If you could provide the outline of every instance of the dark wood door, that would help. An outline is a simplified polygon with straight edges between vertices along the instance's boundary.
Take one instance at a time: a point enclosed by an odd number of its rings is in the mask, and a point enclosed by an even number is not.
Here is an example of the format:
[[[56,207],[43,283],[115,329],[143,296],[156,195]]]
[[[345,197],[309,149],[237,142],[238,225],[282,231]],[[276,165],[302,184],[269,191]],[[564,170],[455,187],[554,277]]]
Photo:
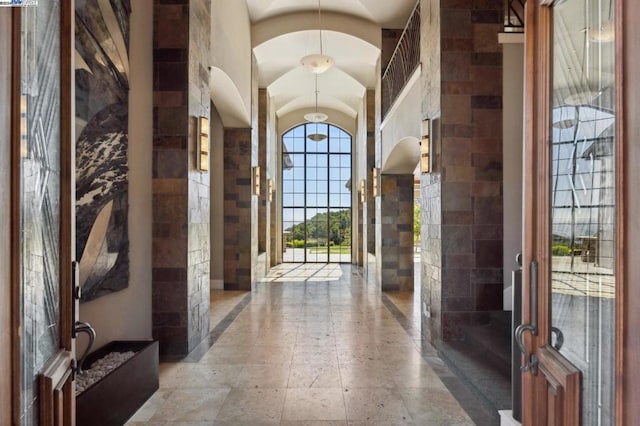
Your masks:
[[[71,117],[72,1],[68,0],[39,1],[37,6],[13,8],[11,19],[12,30],[11,155],[11,206],[12,283],[13,424],[75,425],[75,384],[74,380],[75,356],[73,329],[75,322],[76,302],[73,297],[72,249],[73,233],[73,162],[71,138]]]
[[[620,95],[617,82],[616,15],[619,0],[527,1],[526,56],[525,189],[524,306],[523,323],[531,326],[522,331],[525,369],[523,380],[523,422],[528,425],[544,425],[615,424],[616,392],[617,302],[620,266],[619,261],[621,225],[618,221],[621,198],[618,181],[620,172],[618,103]]]

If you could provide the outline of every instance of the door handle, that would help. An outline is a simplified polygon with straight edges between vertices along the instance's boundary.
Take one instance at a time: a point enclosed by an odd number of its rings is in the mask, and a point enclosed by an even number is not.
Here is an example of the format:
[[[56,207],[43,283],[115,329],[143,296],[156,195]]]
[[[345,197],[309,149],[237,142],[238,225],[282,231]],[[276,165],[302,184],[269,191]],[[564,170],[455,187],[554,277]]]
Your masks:
[[[531,332],[532,335],[537,336],[538,332],[537,316],[538,302],[538,263],[534,260],[530,266],[530,296],[529,300],[531,321],[530,324],[522,324],[515,329],[514,336],[515,340],[519,348],[525,359],[525,364],[520,367],[522,372],[530,371],[534,376],[537,375],[538,360],[535,354],[528,352],[524,342],[524,332]]]
[[[96,335],[95,331],[89,323],[81,321],[76,321],[74,327],[74,334],[81,333],[86,333],[89,338],[89,342],[85,350],[80,358],[77,363],[77,374],[83,374],[83,364],[87,356],[95,341]]]
[[[564,336],[561,330],[554,326],[551,329],[552,333],[556,333],[556,339],[555,344],[551,345],[558,351],[560,351],[563,345],[564,341]]]

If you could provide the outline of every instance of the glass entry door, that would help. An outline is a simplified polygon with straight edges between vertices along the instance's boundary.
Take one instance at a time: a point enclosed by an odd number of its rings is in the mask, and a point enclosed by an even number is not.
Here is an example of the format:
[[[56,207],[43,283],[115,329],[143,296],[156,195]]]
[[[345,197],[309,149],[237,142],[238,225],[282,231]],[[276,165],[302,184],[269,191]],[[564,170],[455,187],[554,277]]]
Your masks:
[[[559,353],[580,370],[582,377],[582,396],[581,413],[583,424],[614,425],[615,397],[615,264],[615,172],[616,114],[614,28],[613,0],[570,0],[553,7],[553,59],[551,113],[551,205],[549,210],[551,223],[551,263],[550,268],[552,341]],[[562,336],[562,345],[557,339]]]
[[[292,129],[283,136],[282,153],[283,262],[309,262],[326,263],[351,261],[351,136],[333,125],[309,123]]]
[[[615,0],[562,0],[541,7],[539,2],[528,2],[527,8],[535,8],[535,27],[537,47],[530,48],[529,59],[539,55],[531,64],[546,64],[535,78],[540,88],[527,94],[533,101],[527,118],[535,117],[527,139],[526,163],[528,184],[525,205],[525,268],[525,313],[531,335],[522,339],[525,351],[524,408],[526,424],[615,425],[616,293],[616,277],[619,260],[616,253],[618,226],[616,222],[617,138],[616,83]]]
[[[18,262],[14,263],[13,285],[17,312],[13,346],[19,349],[14,360],[14,370],[20,374],[14,378],[14,386],[20,402],[13,423],[25,425],[67,425],[75,422],[74,349],[72,338],[75,317],[71,286],[72,195],[71,112],[71,32],[72,3],[67,0],[48,0],[15,11],[13,41],[14,56],[13,69],[19,80],[19,91],[12,96],[12,114],[15,118],[12,130],[13,158],[13,188],[12,246]]]

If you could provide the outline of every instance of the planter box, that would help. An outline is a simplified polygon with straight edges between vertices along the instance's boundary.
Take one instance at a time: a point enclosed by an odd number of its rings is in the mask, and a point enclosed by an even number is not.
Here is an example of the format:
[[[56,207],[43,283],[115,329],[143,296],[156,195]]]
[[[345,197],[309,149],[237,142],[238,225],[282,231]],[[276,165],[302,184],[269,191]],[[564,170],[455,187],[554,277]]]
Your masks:
[[[88,369],[94,362],[111,352],[120,352],[135,351],[135,355],[76,397],[76,425],[81,426],[119,426],[124,424],[153,394],[159,387],[159,364],[158,341],[113,341],[89,355],[85,361],[84,368]]]

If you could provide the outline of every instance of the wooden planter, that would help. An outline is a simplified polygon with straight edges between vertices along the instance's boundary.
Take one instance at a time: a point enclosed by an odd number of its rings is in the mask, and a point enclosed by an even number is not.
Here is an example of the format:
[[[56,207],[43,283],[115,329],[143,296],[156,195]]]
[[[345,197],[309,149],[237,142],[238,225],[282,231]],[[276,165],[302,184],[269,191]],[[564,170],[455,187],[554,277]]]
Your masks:
[[[87,370],[94,362],[111,352],[120,352],[135,351],[135,355],[76,397],[76,425],[81,426],[119,426],[124,424],[144,403],[159,387],[159,364],[158,341],[113,341],[88,356],[83,366]]]

